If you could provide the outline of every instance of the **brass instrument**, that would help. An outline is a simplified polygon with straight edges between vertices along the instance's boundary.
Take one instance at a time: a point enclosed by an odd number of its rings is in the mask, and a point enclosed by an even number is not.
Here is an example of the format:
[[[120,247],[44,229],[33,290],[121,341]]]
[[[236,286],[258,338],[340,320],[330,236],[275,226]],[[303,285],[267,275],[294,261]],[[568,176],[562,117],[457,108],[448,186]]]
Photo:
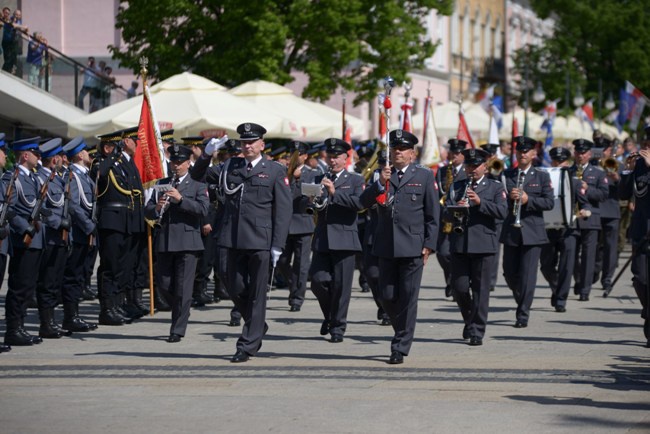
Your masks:
[[[451,162],[447,167],[446,177],[445,182],[445,192],[440,200],[441,206],[445,206],[447,200],[447,196],[450,188],[454,181],[453,169]],[[444,221],[442,231],[444,234],[448,234],[452,232],[453,226],[451,222]]]
[[[467,220],[469,209],[469,204],[455,207],[453,212],[454,220],[453,232],[459,234],[464,234],[464,228],[467,224]],[[465,186],[464,192],[458,203],[468,201],[468,192],[470,188],[474,181],[474,176],[469,177]],[[457,209],[459,208],[465,208],[463,209]]]
[[[601,166],[606,172],[611,173],[617,173],[619,169],[619,163],[616,159],[612,157],[604,158],[601,162]]]
[[[496,177],[500,176],[504,169],[505,169],[505,165],[503,161],[498,158],[493,158],[488,161],[487,166],[488,171],[491,175]]]
[[[160,211],[158,218],[154,223],[154,227],[159,228],[162,226],[162,222],[165,212],[169,206],[170,200],[170,196],[166,195],[165,197],[165,201]],[[178,185],[180,180],[179,179],[178,175],[175,175],[171,183],[171,188],[176,188]]]
[[[370,159],[367,166],[363,169],[362,174],[367,184],[369,182],[375,170],[379,168],[379,157],[381,153],[386,147],[385,143],[378,141],[377,143],[375,152]]]
[[[523,188],[523,184],[525,175],[524,171],[520,170],[518,176],[516,187],[517,190],[519,190],[519,198],[514,201],[513,208],[513,214],[515,217],[515,221],[512,225],[513,227],[520,228],[522,227],[521,220],[521,209],[522,205],[521,196],[521,191]]]
[[[310,202],[308,206],[305,211],[308,215],[313,215],[327,207],[329,203],[328,199],[328,195],[323,195],[324,186],[321,184],[321,196],[309,196]],[[331,168],[325,176],[325,178],[332,180],[332,175]]]
[[[581,183],[582,181],[584,169],[582,165],[577,165],[576,175],[576,179],[578,179]],[[580,208],[578,203],[576,200],[574,215],[575,213],[575,218],[577,219],[582,217]]]

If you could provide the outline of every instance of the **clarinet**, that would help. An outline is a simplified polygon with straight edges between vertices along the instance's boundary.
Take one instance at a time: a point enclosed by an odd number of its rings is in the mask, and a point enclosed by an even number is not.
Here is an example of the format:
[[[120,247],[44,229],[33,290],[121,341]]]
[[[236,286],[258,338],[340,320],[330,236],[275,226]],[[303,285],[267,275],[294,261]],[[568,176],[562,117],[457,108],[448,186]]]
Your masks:
[[[154,225],[155,227],[159,228],[162,226],[162,222],[165,212],[169,206],[170,200],[170,196],[166,195],[165,197],[165,201],[161,209],[160,214]],[[175,175],[171,183],[171,188],[175,188],[177,187],[179,183],[179,179],[178,175]]]

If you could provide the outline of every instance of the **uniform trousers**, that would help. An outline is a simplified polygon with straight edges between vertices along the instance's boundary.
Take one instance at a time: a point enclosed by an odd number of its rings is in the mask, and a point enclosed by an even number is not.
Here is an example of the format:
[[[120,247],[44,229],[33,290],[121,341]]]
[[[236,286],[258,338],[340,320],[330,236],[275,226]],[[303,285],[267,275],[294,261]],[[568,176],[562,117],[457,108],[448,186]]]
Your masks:
[[[64,303],[78,303],[82,297],[82,292],[86,282],[86,273],[87,259],[92,248],[87,243],[73,243],[71,249],[66,261],[63,274],[62,295],[62,299]]]
[[[580,250],[579,258],[576,259],[576,268],[575,273],[577,273],[576,282],[574,292],[578,295],[589,295],[591,290],[595,266],[596,252],[598,248],[598,238],[599,230],[595,229],[582,229],[580,232],[580,238],[579,242]]]
[[[292,234],[288,235],[283,253],[278,262],[278,269],[287,281],[289,285],[289,305],[301,307],[304,302],[306,291],[308,274],[310,265],[310,254],[311,250],[310,246],[312,234]]]
[[[385,311],[389,316],[394,332],[394,336],[391,343],[391,352],[397,351],[404,355],[408,355],[411,347],[415,329],[417,313],[417,305],[424,263],[422,256],[416,257],[390,258],[379,258],[379,281],[380,301]]]
[[[497,243],[497,253],[493,256],[493,260],[492,271],[490,275],[490,288],[495,288],[497,283],[499,264],[499,259],[501,256],[501,243]],[[497,239],[501,238],[500,237],[503,225],[503,220],[496,220],[496,229]]]
[[[242,351],[249,355],[254,356],[262,345],[262,340],[267,328],[265,321],[270,257],[270,250],[242,250],[233,248],[228,250],[228,261],[227,265],[228,281],[227,288],[234,303],[244,320],[244,324],[241,335],[237,342],[237,349]]]
[[[124,279],[122,286],[122,290],[129,290],[149,288],[148,269],[147,236],[146,232],[138,232],[129,235],[129,242],[126,253],[128,256],[124,258],[124,264],[125,268]]]
[[[201,236],[204,248],[204,250],[199,253],[199,260],[196,269],[196,273],[194,283],[194,291],[198,293],[199,292],[206,289],[210,274],[212,271],[216,253],[216,241],[210,232],[207,236]]]
[[[356,251],[330,251],[328,252],[314,252],[310,269],[311,281],[311,289],[317,298],[325,321],[329,322],[329,333],[333,336],[343,336],[346,330],[347,322],[347,316],[351,295]]]
[[[131,246],[131,237],[125,233],[112,230],[99,229],[99,251],[100,263],[97,272],[97,281],[100,298],[107,299],[115,296],[125,289],[123,287],[125,275],[132,276],[134,263],[129,264],[130,274],[125,266],[124,262],[125,256],[134,262],[134,255],[129,250]]]
[[[449,235],[442,232],[440,232],[437,245],[436,252],[436,257],[441,268],[442,268],[446,286],[450,288],[451,274],[451,257],[450,248]]]
[[[380,301],[379,284],[379,258],[372,254],[372,245],[366,245],[363,251],[363,260],[366,279],[378,309],[377,314],[377,320],[388,319],[388,315],[386,314]]]
[[[228,276],[227,272],[228,260],[228,248],[219,246],[217,246],[216,249],[215,268],[215,272],[221,284],[228,295],[228,299],[230,297],[228,287]],[[233,305],[230,313],[230,317],[232,321],[237,321],[241,320],[241,312],[238,310],[237,305]],[[219,284],[215,280],[215,285]]]
[[[484,338],[488,317],[490,289],[490,282],[495,254],[466,254],[452,253],[451,262],[451,282],[457,303],[470,336]]]
[[[4,282],[4,278],[6,269],[7,261],[7,255],[5,254],[0,254],[0,289],[1,289]]]
[[[36,293],[39,308],[44,309],[54,308],[59,302],[59,298],[62,297],[63,270],[65,266],[68,249],[67,246],[59,245],[48,245],[43,252],[40,263]]]
[[[543,275],[549,284],[552,293],[551,304],[555,307],[565,307],[570,291],[575,264],[577,244],[579,237],[579,232],[575,230],[557,229],[550,229],[546,231],[549,239],[549,244],[542,246],[540,262],[540,268]]]
[[[38,249],[27,249],[14,246],[12,255],[9,262],[8,290],[5,301],[5,316],[8,330],[16,329],[22,326],[26,312],[27,301],[32,299],[36,290],[38,275],[35,271],[39,269],[42,256],[44,250]]]
[[[647,340],[650,340],[650,289],[648,286],[648,260],[646,247],[643,243],[633,242],[633,259],[631,265],[631,270],[633,274],[633,286],[642,306],[641,316],[644,320],[644,333]]]
[[[88,253],[84,262],[85,283],[86,287],[90,287],[91,283],[91,279],[95,269],[95,265],[98,255],[99,250],[97,246],[93,245],[94,246],[89,246]]]
[[[594,275],[596,278],[601,273],[601,283],[604,288],[610,286],[613,280],[617,265],[618,255],[618,243],[620,219],[610,218],[601,218],[601,226],[599,248],[596,249],[596,257]]]
[[[181,336],[185,336],[191,308],[193,286],[198,260],[198,252],[192,252],[182,251],[180,252],[159,252],[157,255],[157,266],[158,288],[163,296],[168,302],[172,309],[172,321],[170,329],[170,334],[176,334]]]
[[[528,323],[535,290],[537,274],[541,250],[541,246],[537,245],[509,246],[504,244],[503,267],[504,275],[507,285],[513,292],[514,297],[517,304],[516,319],[524,324]]]

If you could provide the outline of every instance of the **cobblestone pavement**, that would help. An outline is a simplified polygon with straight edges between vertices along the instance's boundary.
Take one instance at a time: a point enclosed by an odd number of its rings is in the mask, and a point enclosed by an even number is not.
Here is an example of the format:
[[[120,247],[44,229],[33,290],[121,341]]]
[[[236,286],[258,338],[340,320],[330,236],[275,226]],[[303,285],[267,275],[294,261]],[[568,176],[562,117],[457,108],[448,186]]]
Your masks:
[[[75,335],[28,348],[15,347],[10,353],[0,354],[0,433],[152,433],[275,432],[304,433],[393,432],[478,433],[650,432],[650,349],[645,348],[639,306],[626,272],[609,298],[604,299],[598,283],[589,302],[581,303],[572,296],[565,313],[556,313],[550,306],[550,291],[540,275],[528,329],[513,329],[515,304],[502,279],[492,297],[487,335],[483,347],[470,347],[462,339],[462,319],[454,302],[445,298],[440,269],[434,258],[425,269],[414,345],[403,366],[386,365],[393,329],[377,325],[372,297],[354,287],[345,342],[333,345],[318,334],[322,317],[315,299],[310,292],[301,312],[288,312],[286,289],[272,291],[268,312],[269,333],[259,354],[244,365],[230,364],[239,330],[228,326],[230,305],[227,301],[192,310],[187,336],[178,344],[166,344],[170,313],[160,313],[124,327],[101,327],[93,333]],[[83,302],[80,310],[86,319],[97,319],[97,302]],[[37,313],[32,309],[27,320],[30,331],[37,332]]]

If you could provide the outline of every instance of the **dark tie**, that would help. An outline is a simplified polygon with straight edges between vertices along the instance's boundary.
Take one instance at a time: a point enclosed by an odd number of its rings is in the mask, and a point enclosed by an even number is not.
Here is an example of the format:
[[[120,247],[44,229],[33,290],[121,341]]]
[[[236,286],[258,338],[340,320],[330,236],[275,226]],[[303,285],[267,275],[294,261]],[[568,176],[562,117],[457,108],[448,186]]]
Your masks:
[[[456,177],[458,173],[458,170],[455,166],[453,169],[453,177]]]
[[[251,162],[249,162],[247,166],[247,172],[250,173],[253,167],[253,166]]]
[[[401,170],[397,172],[398,180],[398,181],[402,181],[401,180],[404,174]]]

